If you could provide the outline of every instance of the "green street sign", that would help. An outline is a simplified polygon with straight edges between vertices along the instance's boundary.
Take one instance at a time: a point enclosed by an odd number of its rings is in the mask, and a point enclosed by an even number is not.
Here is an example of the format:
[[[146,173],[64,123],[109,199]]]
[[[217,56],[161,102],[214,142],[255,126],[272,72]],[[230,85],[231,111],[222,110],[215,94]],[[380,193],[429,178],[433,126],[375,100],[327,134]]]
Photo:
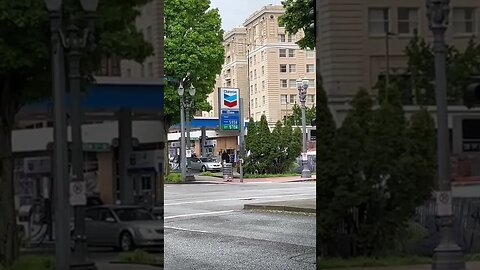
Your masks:
[[[83,146],[83,151],[92,152],[109,152],[111,149],[111,147],[109,143],[84,143]]]

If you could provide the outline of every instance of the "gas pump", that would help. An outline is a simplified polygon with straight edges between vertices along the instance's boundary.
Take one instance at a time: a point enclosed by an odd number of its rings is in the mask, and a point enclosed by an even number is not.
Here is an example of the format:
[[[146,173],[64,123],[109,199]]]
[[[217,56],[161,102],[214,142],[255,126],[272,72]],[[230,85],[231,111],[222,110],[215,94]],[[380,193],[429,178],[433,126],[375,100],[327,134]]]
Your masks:
[[[34,158],[17,159],[15,163],[16,200],[16,206],[18,213],[18,224],[22,229],[24,240],[32,242],[37,241],[44,238],[48,230],[47,226],[51,216],[50,207],[51,173],[51,163],[49,157],[38,157]]]
[[[130,164],[128,169],[129,177],[133,182],[134,189],[133,191],[135,203],[147,206],[153,206],[156,200],[157,178],[161,172],[163,164],[163,151],[159,150],[148,150],[146,151],[137,151],[133,152],[130,160]]]

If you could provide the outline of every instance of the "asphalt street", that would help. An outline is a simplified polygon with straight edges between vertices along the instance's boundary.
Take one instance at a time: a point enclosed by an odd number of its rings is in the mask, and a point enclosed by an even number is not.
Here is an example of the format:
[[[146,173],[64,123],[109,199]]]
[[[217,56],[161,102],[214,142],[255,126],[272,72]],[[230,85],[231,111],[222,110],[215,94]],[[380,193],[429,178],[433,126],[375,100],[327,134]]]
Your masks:
[[[242,210],[244,203],[306,199],[315,197],[315,182],[294,183],[216,184],[184,185],[165,185],[165,269],[171,270],[186,269],[315,269],[315,218],[309,215],[246,211]]]

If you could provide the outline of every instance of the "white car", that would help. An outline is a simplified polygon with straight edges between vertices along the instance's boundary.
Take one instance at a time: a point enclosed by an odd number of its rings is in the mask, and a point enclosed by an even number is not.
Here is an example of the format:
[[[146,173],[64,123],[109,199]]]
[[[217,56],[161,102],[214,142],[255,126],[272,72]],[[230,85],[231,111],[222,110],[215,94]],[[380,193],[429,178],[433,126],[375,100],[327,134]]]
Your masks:
[[[191,158],[190,161],[190,167],[192,170],[196,170],[204,172],[209,171],[221,171],[222,167],[221,163],[220,163],[214,159],[209,157],[202,157],[198,158]]]

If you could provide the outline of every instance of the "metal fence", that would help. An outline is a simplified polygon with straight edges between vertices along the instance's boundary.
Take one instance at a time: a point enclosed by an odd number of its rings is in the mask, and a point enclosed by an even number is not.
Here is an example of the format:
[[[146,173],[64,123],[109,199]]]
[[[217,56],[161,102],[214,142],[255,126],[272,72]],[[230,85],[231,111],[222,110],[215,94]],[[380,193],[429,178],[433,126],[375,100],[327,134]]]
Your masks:
[[[453,198],[453,210],[455,218],[454,229],[455,236],[458,244],[463,248],[466,253],[480,253],[480,198]],[[434,249],[438,243],[440,239],[439,231],[436,222],[435,214],[436,212],[436,205],[434,200],[425,205],[416,209],[416,221],[428,231],[421,247],[420,246],[416,253],[428,255],[432,254]]]

